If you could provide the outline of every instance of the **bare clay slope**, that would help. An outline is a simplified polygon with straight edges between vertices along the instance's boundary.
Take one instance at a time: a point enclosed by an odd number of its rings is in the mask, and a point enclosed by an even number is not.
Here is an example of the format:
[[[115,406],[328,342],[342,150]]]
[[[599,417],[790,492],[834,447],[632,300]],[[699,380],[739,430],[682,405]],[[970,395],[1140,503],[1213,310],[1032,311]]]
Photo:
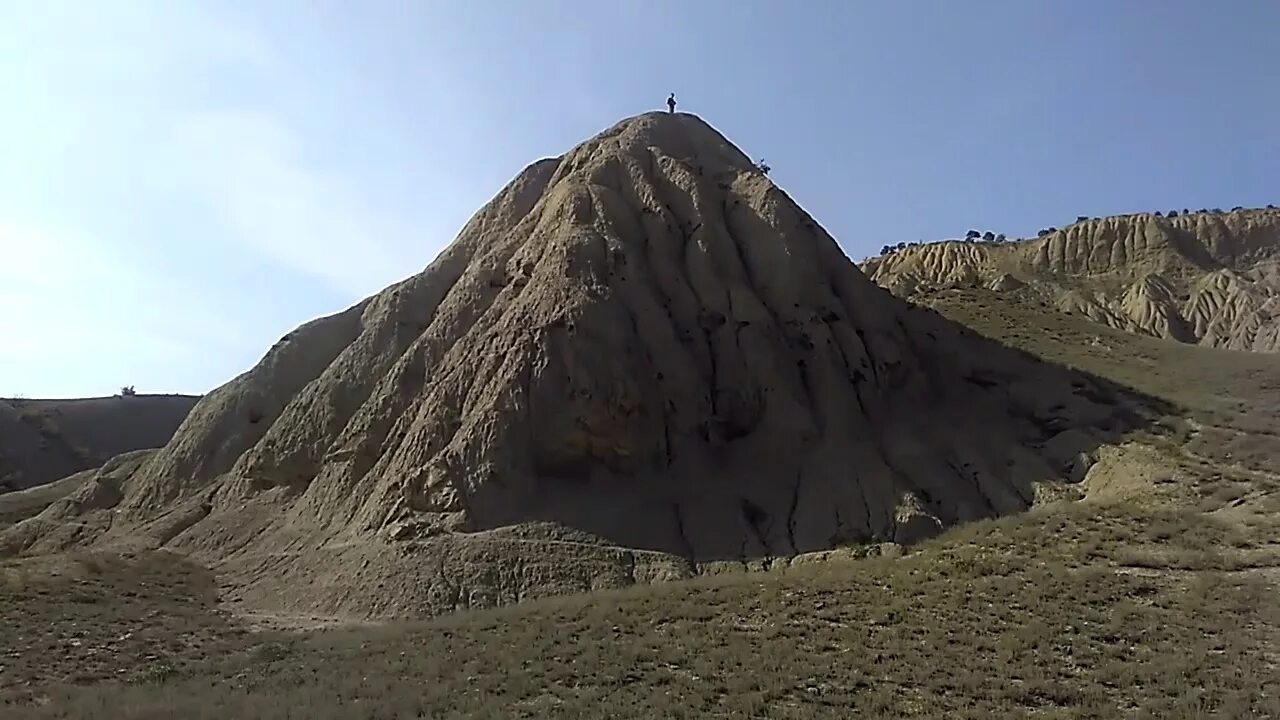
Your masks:
[[[199,398],[185,395],[131,395],[125,396],[72,399],[0,399],[0,493],[39,486],[81,471],[99,466],[116,455],[141,449],[158,448],[166,443]]]
[[[1143,334],[1214,347],[1270,352],[1280,349],[1280,209],[1246,210],[1227,212],[1202,212],[1171,217],[1143,214],[1085,220],[1035,240],[1006,245],[948,242],[906,248],[866,262],[863,268],[874,281],[905,297],[944,288],[982,287],[1029,296],[1069,314],[1082,315],[1107,326]]]
[[[204,398],[167,446],[138,464],[113,467],[70,498],[0,535],[0,547],[33,554],[91,541],[164,544],[219,567],[231,597],[261,611],[376,615],[432,613],[512,602],[541,595],[639,583],[857,542],[915,541],[957,522],[1023,510],[1042,489],[1081,474],[1080,456],[1142,423],[1148,407],[1100,382],[982,339],[929,310],[909,306],[868,281],[821,228],[718,133],[693,115],[647,114],[623,121],[562,157],[531,164],[472,219],[451,246],[423,272],[337,315],[316,320],[287,335],[252,369]]]

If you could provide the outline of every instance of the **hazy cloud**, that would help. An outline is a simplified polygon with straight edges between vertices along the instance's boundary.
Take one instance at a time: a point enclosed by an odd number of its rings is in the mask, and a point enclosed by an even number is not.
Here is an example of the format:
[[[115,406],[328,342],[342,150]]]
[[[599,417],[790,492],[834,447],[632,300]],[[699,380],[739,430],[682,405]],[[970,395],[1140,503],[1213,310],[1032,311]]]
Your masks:
[[[175,132],[176,153],[184,180],[224,218],[238,243],[285,266],[319,279],[344,292],[360,294],[375,290],[403,276],[403,262],[387,250],[405,241],[405,232],[392,217],[379,213],[338,175],[307,167],[299,158],[300,138],[279,120],[261,113],[231,112],[202,114],[182,121]]]

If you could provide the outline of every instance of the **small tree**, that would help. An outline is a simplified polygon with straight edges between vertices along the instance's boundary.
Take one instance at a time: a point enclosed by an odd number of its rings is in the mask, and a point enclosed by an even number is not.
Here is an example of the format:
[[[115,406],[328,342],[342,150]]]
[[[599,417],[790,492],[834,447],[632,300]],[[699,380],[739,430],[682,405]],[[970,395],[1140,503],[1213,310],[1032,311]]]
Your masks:
[[[765,163],[764,159],[760,159],[755,165],[758,170],[764,175],[768,175],[771,170],[771,167]]]
[[[119,395],[123,397],[130,397],[136,395],[136,391],[134,386],[130,385],[121,387]]]
[[[1154,215],[1157,217],[1163,217],[1163,213],[1160,211],[1155,211]]]
[[[983,233],[982,238],[984,241],[991,242],[995,241],[995,234],[991,231],[987,231]]]
[[[880,255],[888,255],[891,249],[890,246],[886,245],[882,247],[880,251]]]
[[[1003,233],[995,235],[994,241],[998,243],[1003,243],[1006,241],[1006,237]]]
[[[1178,212],[1176,210],[1172,210],[1167,213],[1167,217],[1172,218],[1176,217],[1178,216]]]
[[[965,239],[974,239],[979,237],[981,235],[977,230],[971,229],[966,232]]]
[[[1089,216],[1085,216],[1081,215],[1082,216],[1077,216],[1076,221],[1077,222],[1085,222],[1085,221],[1089,220]]]
[[[1232,208],[1232,212],[1235,212],[1243,210],[1243,206],[1236,206]]]

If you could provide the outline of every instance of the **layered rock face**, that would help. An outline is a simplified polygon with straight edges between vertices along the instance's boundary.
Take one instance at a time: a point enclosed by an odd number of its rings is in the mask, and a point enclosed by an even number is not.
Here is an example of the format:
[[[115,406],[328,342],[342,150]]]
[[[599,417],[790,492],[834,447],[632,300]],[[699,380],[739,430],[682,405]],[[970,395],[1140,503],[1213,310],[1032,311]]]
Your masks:
[[[1185,214],[1173,217],[1144,214],[1083,221],[1037,239],[1007,245],[949,242],[907,248],[863,263],[863,269],[878,283],[902,296],[944,288],[984,285],[996,290],[1026,292],[1065,312],[1081,314],[1106,325],[1138,333],[1216,347],[1269,352],[1280,350],[1280,313],[1275,300],[1280,294],[1280,209]]]
[[[565,154],[529,166],[472,218],[456,239],[426,270],[339,314],[308,323],[282,338],[255,367],[203,398],[165,448],[135,462],[118,464],[79,494],[0,535],[0,547],[16,553],[55,550],[72,543],[149,542],[191,553],[231,579],[230,596],[258,607],[367,615],[420,614],[510,602],[540,595],[683,576],[723,561],[756,563],[851,543],[919,540],[955,523],[1025,509],[1042,487],[1072,479],[1080,454],[1143,423],[1147,406],[1095,381],[987,341],[929,311],[903,302],[869,281],[822,228],[715,130],[693,115],[656,113],[627,119]]]

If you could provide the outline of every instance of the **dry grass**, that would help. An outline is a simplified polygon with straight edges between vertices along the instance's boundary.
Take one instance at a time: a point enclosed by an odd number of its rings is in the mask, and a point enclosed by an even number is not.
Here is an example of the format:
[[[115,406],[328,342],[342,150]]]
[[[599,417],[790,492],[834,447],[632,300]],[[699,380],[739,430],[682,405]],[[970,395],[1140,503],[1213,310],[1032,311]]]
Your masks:
[[[226,614],[216,609],[216,593],[210,574],[166,552],[129,558],[111,554],[81,552],[62,556],[5,561],[0,567],[0,663],[0,700],[23,703],[39,700],[49,687],[83,685],[116,679],[137,680],[197,662],[239,642],[244,633],[236,631]]]
[[[1228,572],[1257,562],[1280,537],[1280,523],[1241,528],[1195,512],[1154,512],[1135,507],[1076,503],[959,528],[904,558],[838,562],[557,599],[415,624],[293,635],[263,634],[228,643],[229,652],[198,661],[160,654],[123,682],[71,678],[32,689],[46,704],[12,707],[10,713],[42,718],[635,717],[1117,717],[1172,718],[1280,716],[1280,671],[1275,654],[1280,615],[1266,572]],[[1138,552],[1162,559],[1159,572],[1132,558]]]

